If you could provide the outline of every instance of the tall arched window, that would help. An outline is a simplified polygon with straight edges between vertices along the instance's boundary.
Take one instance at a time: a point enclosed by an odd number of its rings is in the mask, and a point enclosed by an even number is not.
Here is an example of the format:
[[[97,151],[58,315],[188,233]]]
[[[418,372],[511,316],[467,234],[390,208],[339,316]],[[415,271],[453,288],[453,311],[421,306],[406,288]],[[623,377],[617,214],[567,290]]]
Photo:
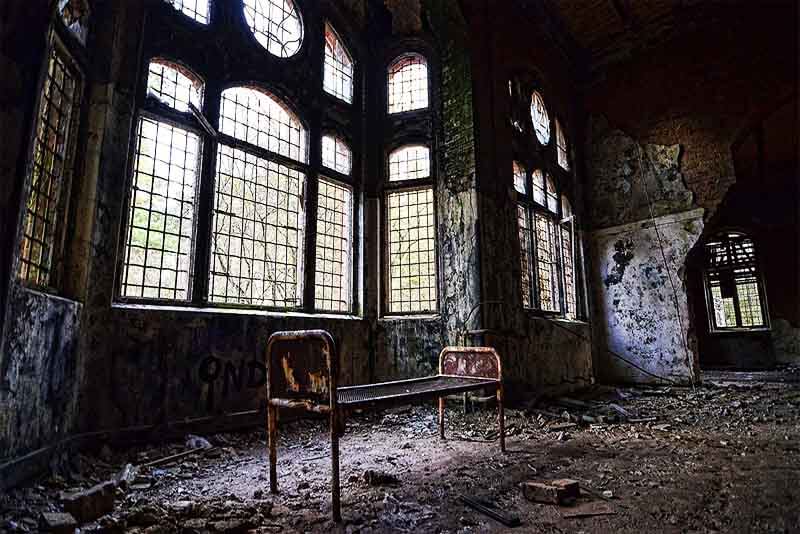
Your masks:
[[[299,12],[293,0],[244,0],[244,10],[245,18],[257,41],[272,55],[283,58],[291,57],[299,51],[303,40],[303,23]]]
[[[740,232],[722,232],[705,244],[706,256],[705,280],[710,322],[712,331],[763,329],[769,326],[763,281],[758,265],[755,245],[750,237]]]
[[[207,52],[200,55],[184,50],[197,64],[184,65],[158,57],[158,50],[168,50],[180,60],[182,44],[163,36],[164,24],[179,24],[169,19],[153,25],[154,30],[143,37],[146,72],[140,89],[142,106],[137,112],[136,132],[117,289],[117,299],[128,302],[206,307],[258,308],[268,310],[337,313],[352,313],[358,304],[353,270],[360,252],[356,244],[359,205],[356,199],[360,160],[344,139],[361,139],[360,123],[331,110],[330,100],[324,98],[325,86],[293,87],[285,79],[301,80],[309,72],[324,72],[326,58],[321,54],[275,64],[288,72],[279,84],[281,96],[271,89],[274,68],[248,73],[246,83],[228,84],[241,74],[208,58],[224,55],[225,40],[212,35],[214,31],[231,32],[234,27],[185,28],[181,31],[195,31]],[[244,16],[239,31],[253,33],[256,39],[241,41],[254,55],[270,53],[284,58],[298,53],[304,25],[293,0],[243,0]],[[236,10],[243,5],[227,1],[216,6],[227,20],[238,22]],[[312,133],[304,120],[307,115],[321,121],[327,130],[342,134]],[[172,6],[182,11],[201,10],[201,1],[171,0]],[[312,11],[311,28],[325,27],[324,12]],[[195,72],[213,72],[218,78],[205,83]],[[342,98],[352,94],[354,81],[351,76],[348,89],[340,84]]]
[[[353,91],[353,78],[354,70],[352,57],[331,25],[326,22],[325,27],[325,51],[323,85],[326,92],[348,103],[352,103]]]
[[[172,5],[174,9],[202,24],[208,24],[209,20],[209,0],[164,0],[168,3]]]
[[[388,113],[397,113],[427,108],[429,101],[428,87],[429,83],[427,62],[423,56],[413,53],[399,56],[388,68]]]
[[[569,162],[567,140],[561,125],[558,119],[555,120],[556,141],[557,157],[558,165],[563,169],[567,171],[570,169]]]
[[[575,236],[574,215],[570,201],[564,194],[561,198],[561,256],[563,280],[564,300],[564,315],[569,319],[575,319],[577,310],[575,262],[576,253],[575,246]]]

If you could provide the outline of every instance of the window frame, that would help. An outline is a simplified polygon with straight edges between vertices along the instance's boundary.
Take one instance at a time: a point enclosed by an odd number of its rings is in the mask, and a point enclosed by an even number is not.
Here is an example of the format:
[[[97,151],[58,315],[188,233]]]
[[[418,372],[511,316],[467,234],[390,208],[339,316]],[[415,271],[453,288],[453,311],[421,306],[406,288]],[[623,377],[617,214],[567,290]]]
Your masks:
[[[713,235],[709,241],[720,240],[725,243],[729,257],[731,256],[731,237],[727,234],[739,234],[739,237],[749,240],[753,246],[753,261],[747,265],[753,268],[759,299],[763,324],[754,326],[742,326],[741,308],[738,291],[734,292],[733,297],[734,311],[737,325],[731,326],[722,326],[717,325],[712,293],[711,274],[712,269],[709,265],[707,242],[703,244],[706,261],[703,266],[703,283],[705,296],[708,325],[710,334],[715,335],[738,334],[752,332],[764,332],[771,331],[771,326],[766,289],[763,276],[763,269],[758,252],[758,248],[750,233],[737,229],[726,229]],[[733,271],[736,266],[724,266],[721,271]],[[736,287],[734,274],[733,281],[734,287]]]
[[[422,51],[413,49],[409,49],[395,54],[385,65],[383,75],[384,82],[383,87],[385,105],[384,108],[384,114],[392,118],[402,117],[410,115],[425,114],[430,114],[433,100],[433,77],[431,61],[428,54]],[[427,105],[423,107],[400,111],[391,111],[389,80],[390,69],[406,57],[416,57],[421,58],[424,62],[426,67],[427,81]]]
[[[67,235],[73,224],[73,217],[78,208],[75,187],[79,167],[84,164],[84,157],[78,147],[85,147],[88,112],[88,87],[91,82],[88,48],[92,42],[92,17],[90,12],[87,19],[85,43],[66,24],[57,2],[53,7],[52,16],[41,57],[42,61],[37,83],[33,111],[28,126],[25,148],[25,162],[20,208],[12,254],[13,263],[10,273],[12,279],[22,287],[54,295],[70,296],[73,289],[65,277],[65,272],[70,269],[73,258]],[[46,284],[32,283],[27,276],[21,277],[22,252],[27,214],[27,205],[32,189],[32,176],[37,139],[37,131],[51,54],[56,54],[75,75],[76,85],[73,97],[73,115],[71,119],[74,123],[67,137],[62,174],[62,188],[56,209],[56,217],[60,219],[53,238],[48,280]]]
[[[267,74],[256,79],[242,79],[226,71],[212,78],[204,75],[214,71],[215,59],[192,53],[191,40],[176,48],[164,35],[164,29],[175,27],[184,16],[164,16],[165,11],[175,13],[173,7],[162,1],[153,10],[155,21],[145,30],[153,39],[144,39],[130,136],[120,233],[118,243],[113,303],[124,305],[194,309],[237,310],[284,314],[359,316],[363,313],[362,271],[363,149],[359,141],[362,136],[360,92],[364,82],[358,67],[363,50],[347,40],[354,65],[352,107],[334,98],[343,108],[333,106],[321,83],[313,92],[319,98],[302,98],[303,87],[283,87],[282,77]],[[305,214],[301,257],[302,275],[298,274],[298,298],[302,300],[302,305],[282,307],[214,302],[210,300],[213,223],[218,154],[221,143],[304,174],[305,188],[302,208]],[[167,122],[200,135],[203,158],[198,173],[196,212],[190,285],[190,299],[186,301],[124,297],[121,293],[132,186],[134,176],[137,133],[140,116],[155,114],[155,120]],[[347,187],[352,191],[350,281],[350,308],[340,312],[317,309],[314,296],[316,269],[316,224],[318,185],[323,178]],[[219,131],[222,92],[230,87],[252,87],[265,91],[293,114],[306,131],[307,160],[301,162],[225,134]],[[147,78],[151,58],[174,63],[198,76],[204,83],[203,109],[181,113],[147,95]],[[303,10],[302,2],[295,2],[305,32],[300,51],[288,58],[274,57],[258,43],[246,44],[266,62],[290,60],[283,69],[324,69],[324,34],[315,40],[308,32],[318,28],[324,33],[324,22],[342,19],[336,10]],[[329,133],[345,141],[351,150],[351,173],[347,175],[322,165],[321,137]],[[211,14],[237,17],[241,6],[212,4]],[[207,39],[220,28],[191,21],[199,38]],[[242,15],[238,31],[253,35]],[[305,54],[304,49],[318,45],[320,54]],[[337,35],[344,40],[341,28],[337,28]],[[174,56],[182,54],[185,60],[176,60]],[[348,109],[343,117],[341,109]]]

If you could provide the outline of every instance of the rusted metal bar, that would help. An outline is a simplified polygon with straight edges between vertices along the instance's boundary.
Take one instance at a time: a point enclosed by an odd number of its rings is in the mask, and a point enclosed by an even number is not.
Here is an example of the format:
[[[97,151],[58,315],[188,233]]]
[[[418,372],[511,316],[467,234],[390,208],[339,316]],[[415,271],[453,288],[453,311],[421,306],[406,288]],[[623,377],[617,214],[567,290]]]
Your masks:
[[[270,491],[274,494],[278,492],[277,479],[277,407],[270,404],[268,407],[268,435],[270,474],[269,472],[270,484]]]
[[[270,399],[268,403],[272,406],[293,409],[303,409],[303,410],[316,413],[327,414],[331,412],[330,406],[317,404],[311,401],[304,401],[285,399]]]
[[[446,398],[440,396],[438,400],[438,404],[439,416],[438,420],[439,424],[439,429],[440,437],[443,441],[445,438],[444,415]]]
[[[513,515],[507,514],[500,510],[468,497],[460,494],[459,498],[463,503],[480,512],[498,521],[504,525],[512,528],[522,525],[519,517]]]

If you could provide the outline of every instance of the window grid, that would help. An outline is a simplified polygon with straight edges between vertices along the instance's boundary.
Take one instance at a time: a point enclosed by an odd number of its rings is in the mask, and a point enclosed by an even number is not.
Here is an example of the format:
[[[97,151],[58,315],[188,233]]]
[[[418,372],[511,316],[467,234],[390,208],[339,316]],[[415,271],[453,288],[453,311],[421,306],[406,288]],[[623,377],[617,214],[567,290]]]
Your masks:
[[[244,0],[244,9],[245,17],[257,41],[271,54],[278,57],[287,58],[296,54],[302,45],[303,35],[303,27],[299,12],[292,0]]]
[[[531,100],[531,117],[536,137],[541,144],[544,145],[548,144],[550,139],[550,126],[549,117],[542,97],[539,92],[534,91]]]
[[[533,307],[532,266],[532,232],[529,213],[527,208],[523,205],[518,205],[517,210],[518,228],[520,244],[521,278],[521,282],[522,302],[524,307],[529,308]]]
[[[756,265],[755,247],[751,239],[740,233],[729,233],[719,236],[717,240],[706,244],[708,263],[706,276],[710,294],[709,308],[713,311],[713,327],[722,329],[764,327],[768,323],[761,301],[762,290]]]
[[[148,84],[147,92],[175,110],[182,112],[188,112],[190,103],[198,110],[202,109],[203,91],[203,86],[202,82],[177,65],[162,60],[154,59],[149,62]]]
[[[560,123],[556,118],[555,123],[557,153],[557,159],[558,165],[565,170],[570,170],[568,154],[568,147],[565,135]]]
[[[532,174],[533,196],[534,201],[540,205],[545,206],[546,204],[545,180],[543,172],[537,168]]]
[[[304,223],[303,200],[305,185],[305,175],[298,171],[240,150],[221,144],[219,149],[214,210],[209,297],[211,302],[280,308],[296,308],[302,305]]]
[[[429,148],[421,145],[415,145],[399,148],[391,153],[389,159],[389,181],[400,181],[427,178],[430,176],[430,153]]]
[[[390,114],[421,109],[428,107],[428,74],[427,61],[421,56],[413,54],[401,57],[392,64],[388,71],[388,110]]]
[[[346,175],[350,175],[352,163],[352,155],[351,151],[345,142],[337,136],[325,135],[322,139],[322,164],[326,167]]]
[[[569,221],[561,225],[562,268],[564,283],[564,298],[565,316],[569,319],[576,319],[576,285],[574,267],[573,232],[573,222]]]
[[[202,146],[197,135],[186,130],[144,117],[139,123],[134,175],[131,193],[121,290],[121,296],[131,298],[189,300],[196,196]]]
[[[172,5],[174,9],[202,24],[208,24],[209,20],[209,0],[166,0],[166,2]]]
[[[348,103],[352,103],[353,89],[353,63],[351,57],[333,28],[330,24],[326,22],[325,29],[325,49],[323,87],[326,92]]]
[[[546,186],[547,208],[554,214],[558,212],[559,197],[557,192],[553,178],[548,174],[546,177]]]
[[[389,313],[414,313],[435,311],[437,307],[437,285],[433,188],[392,192],[387,195],[388,207],[389,301],[388,305]]]
[[[520,164],[514,160],[513,164],[514,186],[516,191],[522,194],[527,194],[527,180],[525,168]]]
[[[268,93],[248,87],[234,87],[226,90],[222,93],[220,115],[220,131],[225,134],[252,144],[259,147],[301,162],[307,162],[307,134],[305,129],[296,117]]]
[[[352,190],[348,187],[320,177],[318,191],[315,287],[315,305],[317,310],[336,312],[347,312],[351,311],[352,235]]]
[[[558,312],[560,307],[559,291],[557,275],[558,270],[557,259],[557,239],[555,222],[548,216],[537,211],[534,215],[536,238],[536,254],[539,296],[539,305],[542,310]]]
[[[40,96],[31,167],[31,182],[25,210],[18,277],[34,286],[47,287],[53,283],[52,272],[63,223],[59,215],[63,208],[64,200],[62,196],[68,189],[70,154],[76,131],[76,115],[81,82],[77,74],[68,67],[67,62],[55,45],[51,45],[48,61],[48,68]]]

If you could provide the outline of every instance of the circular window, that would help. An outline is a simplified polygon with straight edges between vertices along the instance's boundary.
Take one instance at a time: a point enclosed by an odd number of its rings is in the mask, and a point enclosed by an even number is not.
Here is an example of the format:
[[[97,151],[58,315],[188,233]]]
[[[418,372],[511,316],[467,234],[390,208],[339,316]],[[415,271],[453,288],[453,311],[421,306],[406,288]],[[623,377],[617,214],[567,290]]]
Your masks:
[[[534,129],[537,139],[541,144],[546,145],[550,139],[550,126],[549,117],[541,95],[538,92],[534,91],[531,100],[531,116]]]
[[[273,55],[284,58],[291,57],[299,51],[303,38],[303,26],[300,14],[292,0],[244,0],[244,12],[246,20],[252,31],[257,41]]]

